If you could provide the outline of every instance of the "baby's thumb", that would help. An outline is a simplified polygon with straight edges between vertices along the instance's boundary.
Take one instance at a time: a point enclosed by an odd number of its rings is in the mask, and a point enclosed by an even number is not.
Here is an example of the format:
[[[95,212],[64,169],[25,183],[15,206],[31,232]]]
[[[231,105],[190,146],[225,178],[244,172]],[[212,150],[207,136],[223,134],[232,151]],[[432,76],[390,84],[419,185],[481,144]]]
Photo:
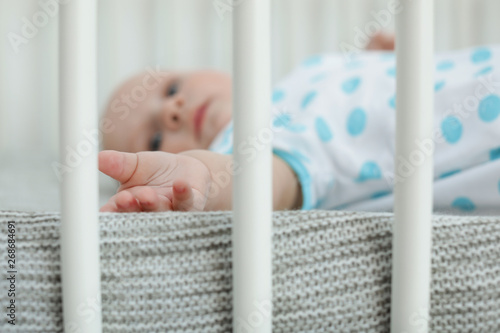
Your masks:
[[[104,151],[100,152],[98,156],[99,163],[99,170],[105,174],[115,179],[121,183],[125,183],[131,179],[137,167],[138,162],[138,158],[136,154],[130,153],[126,153],[115,151]]]

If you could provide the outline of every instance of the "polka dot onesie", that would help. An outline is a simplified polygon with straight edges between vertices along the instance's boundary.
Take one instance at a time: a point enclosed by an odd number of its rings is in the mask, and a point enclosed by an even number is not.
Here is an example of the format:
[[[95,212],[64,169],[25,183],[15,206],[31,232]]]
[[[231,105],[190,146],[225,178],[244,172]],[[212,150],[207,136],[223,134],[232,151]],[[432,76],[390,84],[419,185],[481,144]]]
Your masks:
[[[500,47],[490,46],[438,54],[436,58],[435,83],[435,127],[433,136],[418,143],[421,148],[407,160],[402,160],[402,170],[394,170],[396,87],[396,71],[394,53],[370,52],[359,55],[348,63],[342,55],[320,55],[309,58],[276,86],[272,96],[272,120],[267,129],[263,129],[256,139],[263,141],[271,137],[274,154],[289,164],[300,181],[303,198],[303,209],[337,209],[387,211],[392,209],[394,184],[403,180],[418,164],[419,157],[434,153],[434,192],[436,210],[474,214],[500,211]],[[232,122],[215,139],[209,149],[224,154],[232,154]],[[249,140],[236,149],[250,158],[257,148],[255,143]]]

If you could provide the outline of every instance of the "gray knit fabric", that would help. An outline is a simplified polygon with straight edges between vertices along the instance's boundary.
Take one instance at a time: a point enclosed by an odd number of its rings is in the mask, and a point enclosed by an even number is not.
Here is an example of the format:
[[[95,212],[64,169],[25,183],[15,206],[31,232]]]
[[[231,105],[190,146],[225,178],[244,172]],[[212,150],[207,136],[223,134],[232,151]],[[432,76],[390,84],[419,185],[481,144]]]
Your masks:
[[[102,214],[100,218],[103,328],[107,332],[229,332],[232,328],[231,263],[231,212],[197,213],[166,213],[155,214]],[[324,211],[294,211],[274,213],[273,260],[273,332],[388,332],[390,320],[391,258],[391,226],[394,215]],[[500,332],[500,218],[436,216],[433,223],[433,247],[431,313],[430,324],[432,332]],[[0,212],[2,227],[1,249],[6,249],[6,220],[16,220],[17,270],[17,326],[10,326],[3,310],[0,332],[62,332],[59,236],[59,213],[32,213]],[[1,307],[6,309],[8,284],[5,278],[0,281]],[[411,320],[418,326],[425,319],[417,314]],[[4,273],[7,262],[6,250],[2,250]]]

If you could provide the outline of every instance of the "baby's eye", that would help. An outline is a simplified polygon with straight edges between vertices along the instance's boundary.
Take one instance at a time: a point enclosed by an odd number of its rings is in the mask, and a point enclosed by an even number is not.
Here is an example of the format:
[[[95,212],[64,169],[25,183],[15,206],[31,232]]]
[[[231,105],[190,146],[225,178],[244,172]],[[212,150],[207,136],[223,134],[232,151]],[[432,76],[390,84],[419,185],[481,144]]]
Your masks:
[[[169,97],[173,96],[174,95],[178,92],[179,84],[177,81],[174,81],[167,89],[166,96]]]
[[[153,151],[158,151],[161,145],[162,137],[162,133],[160,132],[156,132],[150,142],[150,150]]]

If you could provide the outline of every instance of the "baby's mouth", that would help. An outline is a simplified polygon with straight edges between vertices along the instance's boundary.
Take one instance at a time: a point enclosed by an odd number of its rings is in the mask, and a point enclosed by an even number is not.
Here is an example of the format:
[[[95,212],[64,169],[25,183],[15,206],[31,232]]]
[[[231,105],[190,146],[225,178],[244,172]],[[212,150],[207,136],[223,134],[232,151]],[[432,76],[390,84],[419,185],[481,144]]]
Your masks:
[[[209,105],[209,102],[205,102],[196,112],[194,118],[195,135],[198,140],[201,138],[201,131],[206,111]]]

